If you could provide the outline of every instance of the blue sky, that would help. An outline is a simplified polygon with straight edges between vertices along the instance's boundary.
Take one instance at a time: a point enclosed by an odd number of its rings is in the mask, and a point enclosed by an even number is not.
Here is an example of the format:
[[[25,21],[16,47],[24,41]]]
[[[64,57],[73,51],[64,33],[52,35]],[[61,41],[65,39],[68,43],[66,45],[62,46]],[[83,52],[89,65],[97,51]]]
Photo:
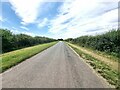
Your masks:
[[[2,24],[0,27],[1,28],[6,28],[10,30],[15,34],[22,33],[34,36],[44,36],[52,38],[65,38],[63,39],[69,38],[73,38],[78,37],[84,35],[94,35],[106,32],[113,28],[117,28],[118,26],[118,0],[71,0],[2,0],[1,4],[0,4],[2,8],[2,11],[0,15],[0,23]]]

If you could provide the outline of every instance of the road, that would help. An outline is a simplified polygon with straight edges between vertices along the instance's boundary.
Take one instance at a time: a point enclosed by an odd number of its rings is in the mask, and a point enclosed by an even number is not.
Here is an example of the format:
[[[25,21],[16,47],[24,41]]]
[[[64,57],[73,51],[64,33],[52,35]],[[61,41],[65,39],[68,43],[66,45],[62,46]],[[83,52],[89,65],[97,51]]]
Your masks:
[[[98,76],[83,60],[79,58],[77,54],[73,53],[75,52],[63,42],[58,42],[57,44],[38,54],[23,62],[8,70],[2,74],[2,82],[3,88],[108,88],[110,87],[107,82]]]

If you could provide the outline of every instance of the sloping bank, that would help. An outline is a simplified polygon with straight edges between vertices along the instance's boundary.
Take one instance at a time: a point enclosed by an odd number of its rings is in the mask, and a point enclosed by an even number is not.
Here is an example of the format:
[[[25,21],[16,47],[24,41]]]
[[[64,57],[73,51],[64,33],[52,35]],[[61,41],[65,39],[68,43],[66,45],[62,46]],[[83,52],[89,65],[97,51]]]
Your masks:
[[[17,50],[6,53],[5,53],[1,55],[0,56],[1,59],[0,60],[1,61],[0,66],[0,73],[3,72],[8,69],[12,67],[13,66],[14,66],[23,61],[26,60],[26,59],[31,57],[35,55],[36,54],[37,54],[46,49],[56,44],[58,42],[52,42],[50,43],[42,44],[30,47]]]
[[[113,66],[108,64],[107,63],[103,61],[105,57],[99,58],[95,56],[99,55],[96,53],[95,52],[93,56],[91,53],[87,53],[87,49],[84,48],[84,49],[81,47],[70,43],[66,43],[75,50],[80,56],[81,57],[89,64],[94,68],[92,69],[96,69],[94,70],[98,73],[110,83],[110,84],[116,86],[114,87],[118,89],[119,87],[120,89],[120,84],[118,76],[120,75],[120,72],[119,74],[118,70],[116,70],[116,65],[115,67],[114,69],[113,67],[114,65]],[[118,62],[116,62],[116,64],[117,66],[118,64]],[[115,63],[111,63],[113,64]]]

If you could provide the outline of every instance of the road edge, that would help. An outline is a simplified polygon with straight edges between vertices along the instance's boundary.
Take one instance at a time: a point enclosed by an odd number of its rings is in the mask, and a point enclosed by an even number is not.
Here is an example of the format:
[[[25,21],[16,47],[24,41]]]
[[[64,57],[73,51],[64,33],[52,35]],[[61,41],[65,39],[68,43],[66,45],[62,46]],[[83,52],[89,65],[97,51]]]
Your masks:
[[[79,57],[80,60],[82,60],[93,72],[95,75],[97,75],[98,78],[100,78],[101,82],[103,83],[103,81],[104,81],[104,82],[107,86],[109,86],[110,88],[115,88],[115,86],[114,85],[109,84],[109,82],[97,72],[95,71],[91,65],[88,64],[88,63],[85,61],[86,60],[79,56],[79,54],[75,50],[73,50],[73,48],[69,46],[67,43],[66,44]],[[104,80],[102,81],[102,80]]]

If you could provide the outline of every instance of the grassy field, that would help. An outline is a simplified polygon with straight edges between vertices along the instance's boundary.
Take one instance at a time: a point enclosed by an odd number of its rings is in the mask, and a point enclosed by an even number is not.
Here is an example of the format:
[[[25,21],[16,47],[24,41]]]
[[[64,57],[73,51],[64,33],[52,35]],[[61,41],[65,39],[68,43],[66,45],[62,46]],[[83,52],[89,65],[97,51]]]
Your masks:
[[[0,58],[2,57],[2,59],[0,59],[0,62],[1,60],[0,67],[0,72],[3,72],[8,69],[12,67],[13,66],[14,66],[19,63],[27,59],[28,58],[29,58],[38,53],[52,46],[58,42],[52,42],[50,43],[42,44],[30,47],[17,50],[2,54],[1,56],[0,54]]]
[[[107,62],[103,61],[104,60],[110,60],[108,59],[110,58],[106,59],[106,57],[98,58],[100,57],[96,58],[98,55],[98,53],[94,53],[94,57],[93,55],[90,54],[92,53],[85,53],[87,52],[87,48],[85,51],[85,47],[83,51],[81,48],[83,47],[79,47],[73,44],[68,43],[68,45],[74,49],[87,63],[93,67],[93,70],[94,68],[97,73],[98,73],[107,80],[110,84],[115,86],[116,88],[120,88],[119,85],[120,87],[120,83],[118,77],[120,73],[119,73],[117,69],[116,71],[116,67],[114,68],[112,68],[114,65],[112,67],[107,64]],[[111,62],[111,61],[112,60],[108,61],[108,63]],[[114,60],[112,61],[114,62],[116,61]],[[110,63],[113,64],[115,63]],[[89,50],[88,52],[90,52]],[[102,60],[100,60],[101,58]]]

